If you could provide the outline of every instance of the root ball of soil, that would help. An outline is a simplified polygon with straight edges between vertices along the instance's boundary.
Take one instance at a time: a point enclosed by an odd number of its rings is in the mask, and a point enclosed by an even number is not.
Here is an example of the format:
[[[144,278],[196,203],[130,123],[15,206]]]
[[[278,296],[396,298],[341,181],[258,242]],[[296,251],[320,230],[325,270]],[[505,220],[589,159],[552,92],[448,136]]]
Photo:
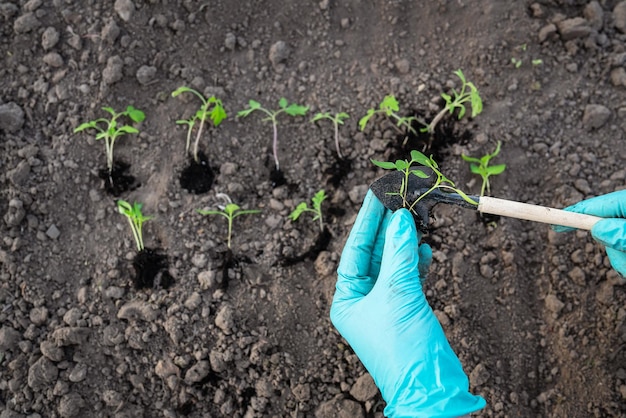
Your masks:
[[[109,172],[108,168],[99,169],[98,175],[104,182],[104,187],[107,193],[115,197],[119,196],[126,191],[137,188],[140,184],[136,184],[136,180],[134,176],[127,174],[130,168],[130,164],[120,161],[115,161],[112,170]]]
[[[192,158],[189,165],[182,171],[180,178],[180,184],[183,189],[195,194],[202,194],[208,192],[213,184],[214,174],[208,162],[208,159],[204,153],[199,152],[198,157],[198,161]]]
[[[166,255],[157,250],[146,248],[138,253],[134,258],[132,264],[136,274],[133,280],[134,285],[136,289],[160,287],[166,289],[170,287],[174,281],[173,277],[168,272],[169,263]]]

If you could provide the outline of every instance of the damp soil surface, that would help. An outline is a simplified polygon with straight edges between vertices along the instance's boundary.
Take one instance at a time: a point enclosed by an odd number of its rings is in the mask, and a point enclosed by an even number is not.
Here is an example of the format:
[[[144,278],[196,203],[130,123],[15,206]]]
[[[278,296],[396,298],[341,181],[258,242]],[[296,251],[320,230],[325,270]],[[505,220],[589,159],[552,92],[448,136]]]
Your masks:
[[[501,140],[502,150],[492,163],[508,165],[504,174],[490,178],[493,196],[561,209],[584,198],[625,188],[626,130],[625,20],[622,1],[556,0],[312,1],[62,0],[0,0],[0,415],[10,417],[336,417],[339,410],[353,418],[382,417],[384,401],[351,348],[334,329],[328,317],[341,251],[368,187],[385,173],[369,161],[405,159],[412,148],[435,156],[443,173],[468,194],[478,194],[481,184],[460,156],[489,154]],[[473,210],[439,203],[433,209],[423,238],[434,248],[433,263],[423,289],[468,377],[471,391],[484,397],[488,404],[477,417],[626,417],[626,282],[611,269],[603,248],[585,232],[556,234],[546,225],[507,218],[484,224]],[[361,132],[357,121],[390,93],[397,98],[402,115],[430,120],[442,109],[441,93],[459,87],[458,68],[478,87],[485,108],[475,119],[445,116],[439,134],[404,144],[392,122],[378,115]],[[138,134],[125,136],[115,144],[115,158],[129,163],[134,185],[109,192],[96,177],[104,156],[100,141],[72,131],[83,121],[103,117],[104,105],[119,110],[131,105],[146,112]],[[175,121],[195,112],[199,103],[193,95],[170,96],[183,84],[222,101],[229,118],[201,136],[201,145],[209,157],[214,180],[205,187],[184,187],[179,174],[186,165],[185,132]],[[160,270],[160,285],[142,277],[136,290],[132,261],[136,254],[126,219],[118,213],[113,197],[143,204],[145,245],[166,255],[170,267]],[[269,177],[267,125],[261,119],[235,117],[252,99],[271,109],[281,97],[310,108],[306,117],[280,119],[278,143],[283,182]],[[206,220],[196,209],[218,209],[224,194],[243,209],[261,209],[263,213],[234,219],[232,253],[249,259],[225,270],[219,253],[227,235],[224,220]],[[292,223],[289,212],[325,188],[329,243],[318,253],[302,257],[315,243],[316,225],[304,219]],[[340,148],[350,167],[336,166],[332,124],[309,123],[316,112],[349,113],[340,130]],[[207,179],[208,162],[190,180]],[[165,272],[176,280],[168,288],[162,284]],[[289,266],[280,260],[303,258]]]

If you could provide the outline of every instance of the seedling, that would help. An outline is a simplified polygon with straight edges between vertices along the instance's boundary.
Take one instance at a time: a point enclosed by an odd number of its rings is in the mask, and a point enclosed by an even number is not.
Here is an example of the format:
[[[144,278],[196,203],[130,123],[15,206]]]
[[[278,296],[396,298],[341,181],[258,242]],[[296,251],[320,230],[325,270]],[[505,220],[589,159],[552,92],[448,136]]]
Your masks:
[[[334,135],[335,143],[337,154],[339,159],[343,159],[340,149],[339,140],[339,126],[344,124],[344,120],[349,118],[348,114],[343,112],[337,113],[333,116],[329,111],[324,113],[317,113],[311,120],[312,123],[316,122],[323,119],[327,119],[333,122],[334,128]]]
[[[117,202],[118,211],[122,214],[126,216],[129,222],[133,236],[135,240],[138,251],[140,252],[144,250],[144,245],[143,241],[142,228],[143,223],[153,218],[150,216],[144,216],[141,211],[142,205],[141,203],[135,203],[131,206],[128,202],[120,199]]]
[[[471,107],[471,117],[473,118],[482,112],[483,107],[482,100],[477,89],[473,83],[467,81],[462,71],[460,69],[454,72],[462,82],[461,90],[458,93],[454,88],[451,95],[442,92],[441,96],[445,102],[445,106],[435,117],[422,131],[433,134],[436,126],[447,113],[453,114],[456,109],[459,109],[458,115],[458,119],[461,120],[466,113],[465,103],[469,102]]]
[[[227,245],[228,249],[231,250],[231,241],[233,220],[237,217],[243,215],[252,214],[256,214],[262,212],[259,210],[243,210],[237,205],[231,202],[227,203],[223,210],[202,210],[198,209],[197,212],[203,215],[218,215],[222,216],[226,218],[228,222]]]
[[[481,193],[480,196],[485,196],[485,190],[489,196],[490,192],[490,187],[489,176],[501,174],[505,169],[507,165],[503,164],[489,166],[490,160],[499,154],[501,147],[501,141],[498,141],[495,151],[491,154],[487,154],[479,158],[470,157],[463,154],[461,155],[462,159],[470,163],[470,169],[472,173],[480,175],[482,179]]]
[[[193,151],[193,159],[199,163],[198,150],[199,141],[202,134],[205,122],[208,118],[212,121],[215,127],[219,126],[220,124],[227,116],[221,100],[213,96],[207,98],[196,90],[185,86],[181,86],[172,93],[172,97],[176,97],[185,92],[191,93],[197,96],[202,102],[201,107],[197,110],[195,114],[188,119],[178,120],[175,122],[180,125],[187,125],[188,129],[187,133],[186,148],[186,154],[189,153],[190,144],[192,133],[195,125],[199,120],[200,124],[196,134]]]
[[[299,105],[294,103],[288,104],[287,98],[281,98],[278,103],[279,105],[279,110],[270,110],[262,107],[260,103],[254,100],[249,100],[248,108],[238,112],[237,117],[245,117],[255,111],[261,111],[269,116],[262,121],[268,121],[272,123],[273,129],[273,144],[272,148],[276,171],[280,171],[278,155],[278,128],[277,130],[278,123],[277,118],[280,113],[285,113],[291,116],[305,116],[309,108],[308,107]]]
[[[464,200],[473,205],[479,204],[461,190],[457,188],[453,182],[442,174],[437,163],[432,156],[428,157],[419,151],[414,150],[410,152],[411,160],[398,160],[394,162],[387,162],[370,159],[373,164],[384,169],[401,171],[404,175],[399,192],[388,192],[389,195],[401,196],[403,202],[402,206],[413,212],[416,205],[430,193],[436,189],[447,189],[460,195]],[[411,202],[407,201],[409,176],[414,175],[423,179],[431,177],[420,169],[413,168],[413,164],[418,164],[430,168],[437,177],[430,189],[422,193],[415,201]]]
[[[382,114],[396,122],[396,129],[403,133],[407,133],[410,132],[417,136],[417,131],[412,126],[412,122],[418,119],[415,117],[403,117],[398,114],[399,110],[399,104],[394,95],[389,95],[384,97],[380,104],[378,109],[374,109],[372,108],[368,110],[366,115],[359,120],[359,127],[362,132],[364,130],[369,120],[376,114]],[[405,131],[401,131],[403,127]]]
[[[320,231],[323,232],[324,228],[323,216],[321,207],[322,203],[327,197],[324,190],[319,190],[313,197],[311,201],[313,205],[311,209],[306,202],[302,202],[293,210],[289,216],[291,220],[295,221],[305,212],[311,212],[314,216],[311,221],[319,220]]]
[[[511,58],[511,63],[513,64],[515,68],[520,68],[522,64],[522,60],[514,57]]]
[[[100,118],[84,123],[74,129],[74,134],[89,129],[93,129],[97,131],[95,138],[97,140],[104,139],[106,152],[107,166],[110,175],[113,169],[113,152],[115,141],[121,136],[125,134],[138,134],[139,130],[129,125],[124,125],[118,126],[118,119],[122,117],[127,117],[136,123],[142,122],[145,118],[144,112],[129,105],[125,111],[117,112],[109,106],[101,108],[112,115],[110,119]]]

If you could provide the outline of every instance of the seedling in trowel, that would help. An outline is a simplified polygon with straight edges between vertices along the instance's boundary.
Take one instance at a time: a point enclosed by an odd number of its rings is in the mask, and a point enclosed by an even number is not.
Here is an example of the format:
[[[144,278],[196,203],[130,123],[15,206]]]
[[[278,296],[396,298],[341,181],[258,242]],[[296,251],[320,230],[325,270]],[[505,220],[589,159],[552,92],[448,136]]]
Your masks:
[[[378,109],[374,109],[372,108],[368,110],[366,115],[359,120],[359,127],[362,132],[364,130],[368,122],[374,115],[379,114],[384,115],[395,122],[396,129],[400,130],[403,133],[410,133],[417,135],[416,131],[412,126],[412,122],[418,119],[414,117],[403,117],[398,114],[399,110],[399,104],[394,95],[389,95],[384,97],[380,104]]]
[[[462,84],[460,91],[453,89],[451,95],[443,93],[441,95],[445,102],[445,106],[435,117],[422,131],[433,134],[436,126],[446,114],[453,114],[458,108],[458,120],[462,119],[466,113],[466,108],[465,104],[469,102],[471,109],[471,117],[473,118],[482,112],[483,107],[482,100],[477,89],[473,83],[467,81],[462,71],[460,69],[454,72],[459,78]]]
[[[461,155],[462,159],[470,163],[470,169],[472,173],[480,175],[482,179],[481,193],[480,196],[485,196],[485,190],[489,196],[490,192],[490,187],[489,176],[501,174],[505,169],[507,165],[503,164],[489,166],[490,160],[499,154],[501,147],[501,143],[499,140],[495,150],[492,154],[487,154],[479,158],[470,157],[463,154]]]
[[[324,113],[318,113],[312,118],[311,122],[316,122],[323,119],[328,119],[333,123],[334,127],[334,136],[335,144],[337,155],[339,159],[343,159],[340,149],[339,140],[339,126],[344,124],[344,120],[349,118],[348,114],[343,112],[337,113],[333,116],[329,111]]]
[[[428,157],[419,151],[414,150],[410,152],[411,160],[398,160],[394,162],[385,162],[372,159],[371,162],[375,165],[384,169],[391,170],[396,170],[400,172],[404,175],[399,192],[390,192],[387,194],[400,196],[403,202],[402,206],[413,212],[414,207],[431,192],[437,189],[446,189],[456,193],[461,196],[464,200],[473,205],[479,204],[461,190],[457,188],[453,182],[442,174],[437,163],[432,156]],[[431,176],[418,168],[413,167],[414,163],[431,169],[436,178],[430,188],[421,194],[415,201],[411,202],[407,200],[409,176],[414,175],[423,179],[428,178]]]
[[[243,215],[254,214],[260,213],[260,210],[243,210],[237,205],[231,202],[227,203],[223,210],[197,210],[197,212],[203,215],[218,215],[222,216],[226,218],[228,222],[227,247],[230,251],[231,247],[231,241],[233,221],[236,217]]]
[[[187,155],[189,151],[192,132],[196,124],[199,120],[199,126],[196,135],[193,151],[193,157],[196,162],[199,162],[198,151],[199,142],[206,120],[210,119],[216,128],[227,116],[221,100],[213,96],[207,98],[196,90],[185,86],[181,86],[172,93],[172,97],[176,97],[185,92],[191,93],[197,96],[202,101],[202,105],[189,119],[177,120],[176,123],[182,125],[187,125],[188,129],[187,133],[186,150]]]
[[[135,240],[138,251],[140,252],[144,250],[142,230],[143,223],[153,218],[150,216],[143,216],[141,209],[143,204],[137,203],[131,204],[126,201],[120,199],[117,202],[118,211],[122,214],[126,216],[129,222],[133,236]]]
[[[270,110],[262,107],[260,103],[254,100],[249,100],[248,108],[238,112],[237,117],[245,117],[255,111],[261,111],[269,116],[262,121],[268,121],[272,123],[273,129],[273,144],[272,148],[276,171],[280,171],[278,155],[278,134],[277,129],[278,123],[277,118],[280,113],[285,113],[291,116],[305,116],[309,108],[308,107],[299,105],[294,103],[289,104],[286,98],[281,98],[279,101],[279,110]]]
[[[324,190],[320,190],[313,196],[312,201],[312,207],[309,207],[306,202],[302,202],[293,210],[289,216],[291,220],[295,221],[305,212],[310,212],[315,216],[311,219],[314,221],[319,220],[320,231],[324,231],[324,226],[322,210],[321,206],[323,202],[327,197]]]
[[[97,140],[104,139],[106,152],[107,166],[110,175],[113,169],[113,152],[115,141],[124,134],[138,134],[139,130],[129,125],[119,124],[119,118],[126,117],[137,123],[142,122],[145,118],[144,112],[129,105],[125,111],[117,112],[113,109],[109,107],[101,108],[112,115],[110,119],[100,118],[84,123],[74,129],[74,133],[80,132],[89,129],[93,129],[97,131],[95,138]]]

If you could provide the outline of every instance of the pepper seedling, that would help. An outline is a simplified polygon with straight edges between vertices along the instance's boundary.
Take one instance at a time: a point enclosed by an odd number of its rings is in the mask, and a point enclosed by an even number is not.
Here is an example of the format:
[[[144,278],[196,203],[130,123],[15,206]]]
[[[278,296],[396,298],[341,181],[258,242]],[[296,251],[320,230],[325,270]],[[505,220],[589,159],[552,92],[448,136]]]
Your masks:
[[[97,131],[95,138],[97,140],[104,139],[106,152],[107,166],[110,175],[113,169],[113,152],[115,141],[121,136],[125,134],[138,134],[139,130],[129,125],[123,125],[119,126],[118,119],[122,117],[127,117],[136,123],[142,122],[145,118],[144,112],[129,105],[124,112],[116,112],[112,107],[103,107],[102,109],[111,114],[111,119],[100,118],[84,123],[74,129],[74,134],[89,129],[93,129]]]
[[[256,214],[262,212],[259,210],[243,210],[236,204],[230,202],[226,204],[223,210],[202,210],[198,209],[197,212],[203,215],[218,215],[222,216],[226,218],[228,222],[227,247],[230,251],[231,247],[231,241],[233,221],[236,217],[243,215],[252,214]]]
[[[387,95],[381,102],[378,109],[371,108],[367,112],[359,121],[359,127],[362,132],[364,130],[369,120],[376,114],[382,114],[396,122],[395,127],[402,133],[411,133],[417,136],[417,131],[412,126],[412,122],[419,120],[415,117],[403,117],[398,114],[399,110],[399,104],[394,95]],[[403,132],[401,128],[405,128]]]
[[[434,133],[435,127],[447,113],[453,114],[456,109],[459,109],[458,115],[458,119],[461,120],[466,113],[465,103],[469,102],[471,107],[471,117],[473,118],[482,112],[483,107],[482,100],[478,91],[473,83],[467,81],[461,69],[454,72],[461,81],[462,85],[460,91],[452,90],[452,95],[442,93],[441,96],[445,102],[445,106],[426,127],[422,129],[423,132]]]
[[[401,196],[403,204],[402,206],[413,212],[417,203],[430,193],[436,189],[446,189],[456,193],[461,196],[464,200],[473,205],[478,205],[478,203],[472,199],[465,193],[456,187],[452,181],[442,174],[437,163],[432,156],[428,157],[415,149],[410,152],[411,160],[397,160],[394,162],[388,162],[371,159],[372,164],[387,170],[396,170],[403,173],[404,177],[401,183],[399,192],[390,192],[387,194]],[[413,168],[414,163],[422,166],[430,168],[437,177],[430,189],[422,193],[415,201],[411,202],[407,201],[407,197],[409,180],[409,176],[414,175],[423,179],[431,176],[418,168]]]
[[[481,196],[485,196],[485,190],[489,196],[490,192],[490,187],[489,176],[501,174],[506,169],[506,164],[502,164],[489,166],[490,160],[499,154],[501,147],[501,141],[498,141],[495,151],[491,154],[487,154],[479,158],[471,157],[462,154],[461,156],[463,160],[470,163],[470,169],[472,173],[477,174],[482,177]]]
[[[335,144],[337,155],[339,159],[343,159],[340,149],[339,140],[339,125],[344,125],[344,120],[350,117],[347,113],[343,112],[337,113],[333,115],[329,112],[325,112],[323,113],[317,113],[311,120],[312,124],[316,122],[323,119],[328,119],[333,123],[334,127],[334,136]]]
[[[117,202],[118,211],[122,214],[126,216],[129,222],[133,236],[135,240],[138,251],[140,252],[144,250],[142,230],[143,223],[153,218],[152,216],[143,216],[141,209],[143,205],[136,202],[132,205],[126,201],[120,199]]]
[[[262,107],[260,103],[254,100],[249,100],[248,107],[245,109],[238,112],[237,117],[245,117],[255,111],[261,111],[269,116],[262,121],[268,121],[272,123],[273,129],[273,144],[272,148],[276,171],[280,171],[278,155],[278,123],[277,118],[280,113],[285,113],[291,116],[305,116],[309,108],[309,107],[296,104],[295,103],[289,104],[286,98],[282,97],[279,101],[279,110],[270,110]]]
[[[190,143],[193,129],[196,123],[200,120],[200,124],[196,134],[193,151],[193,157],[196,162],[199,162],[198,151],[199,141],[202,134],[205,122],[208,118],[212,121],[215,127],[219,126],[220,124],[227,116],[221,100],[213,96],[207,98],[199,92],[191,88],[185,86],[181,86],[172,93],[172,97],[176,97],[181,94],[187,92],[196,95],[202,102],[200,108],[188,119],[177,120],[176,123],[180,125],[187,125],[188,129],[187,133],[186,148],[186,154],[189,154]]]
[[[312,206],[310,208],[306,202],[302,202],[290,213],[289,217],[292,221],[296,221],[303,213],[307,212],[311,212],[314,216],[311,221],[319,220],[320,231],[324,232],[324,226],[322,210],[321,206],[323,201],[328,197],[323,189],[315,194],[311,200],[312,202]]]

